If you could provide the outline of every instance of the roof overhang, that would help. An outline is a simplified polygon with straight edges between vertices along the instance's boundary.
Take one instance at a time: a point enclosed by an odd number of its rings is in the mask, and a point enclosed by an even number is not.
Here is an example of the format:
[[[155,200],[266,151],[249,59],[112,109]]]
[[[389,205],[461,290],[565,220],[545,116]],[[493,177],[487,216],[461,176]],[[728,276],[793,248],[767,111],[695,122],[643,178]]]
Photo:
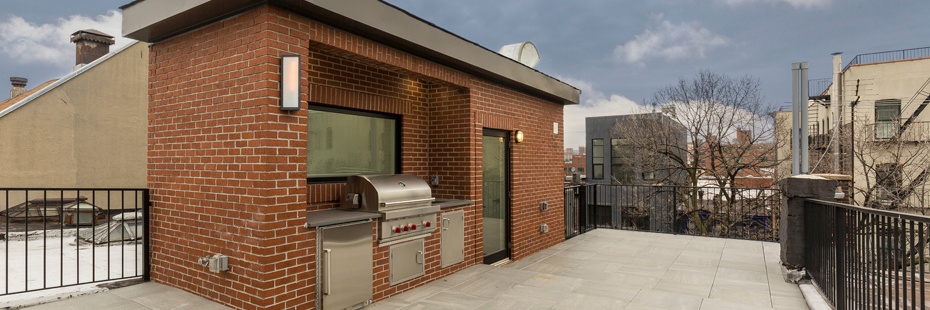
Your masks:
[[[398,8],[378,0],[138,0],[121,7],[123,11],[123,36],[147,42],[162,41],[263,5],[275,5],[318,21],[428,60],[505,85],[547,100],[564,104],[579,104],[580,90],[572,86],[467,40]]]

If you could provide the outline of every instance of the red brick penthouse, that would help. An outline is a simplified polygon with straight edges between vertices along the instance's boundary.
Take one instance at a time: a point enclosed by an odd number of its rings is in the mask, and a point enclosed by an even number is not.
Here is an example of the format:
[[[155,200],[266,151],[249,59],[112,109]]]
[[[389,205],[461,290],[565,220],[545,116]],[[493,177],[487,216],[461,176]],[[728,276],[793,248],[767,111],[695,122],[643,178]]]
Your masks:
[[[138,0],[123,7],[123,36],[150,43],[148,87],[148,186],[151,190],[152,279],[240,309],[333,309],[360,306],[417,287],[473,265],[519,259],[563,241],[563,105],[577,104],[580,91],[514,60],[484,48],[384,2],[372,0]]]

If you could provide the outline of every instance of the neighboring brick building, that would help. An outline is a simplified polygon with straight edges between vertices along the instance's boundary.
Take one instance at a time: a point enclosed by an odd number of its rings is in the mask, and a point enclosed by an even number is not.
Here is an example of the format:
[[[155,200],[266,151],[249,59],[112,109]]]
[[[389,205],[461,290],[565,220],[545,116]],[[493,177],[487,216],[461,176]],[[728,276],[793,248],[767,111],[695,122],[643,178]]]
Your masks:
[[[347,172],[412,174],[431,181],[434,198],[471,200],[475,203],[442,211],[464,211],[465,261],[440,268],[440,232],[427,236],[424,257],[425,275],[396,285],[388,283],[389,248],[372,239],[374,300],[380,300],[488,260],[483,196],[488,195],[485,152],[500,142],[509,199],[505,199],[507,248],[500,253],[517,260],[563,241],[562,186],[562,105],[578,103],[579,90],[434,26],[384,2],[371,0],[341,1],[207,1],[200,5],[186,5],[180,0],[142,0],[124,6],[124,34],[150,43],[149,98],[149,184],[151,195],[152,280],[187,290],[238,309],[307,309],[321,305],[317,227],[306,228],[308,212],[334,209],[343,197]],[[281,55],[299,54],[302,79],[299,111],[279,110]],[[230,272],[212,274],[196,260],[218,253],[229,256]],[[525,142],[517,144],[510,135],[518,130],[524,132]]]
[[[25,89],[27,79],[14,77],[11,97],[0,101],[0,146],[0,181],[0,187],[9,188],[144,188],[146,184],[146,114],[148,47],[143,43],[134,43],[109,52],[114,37],[91,29],[72,32],[71,42],[75,43],[76,62],[74,71],[57,80],[45,82],[30,90]],[[13,196],[7,202],[14,206],[27,198]],[[1,210],[6,202],[0,202]]]
[[[737,130],[735,140],[727,141],[710,137],[699,146],[702,153],[718,153],[733,154],[733,158],[703,157],[699,164],[702,170],[701,183],[711,184],[718,187],[716,174],[722,179],[726,179],[727,169],[732,169],[735,163],[752,163],[752,167],[739,170],[730,186],[740,188],[769,188],[773,186],[775,179],[775,169],[776,165],[775,144],[771,142],[752,141],[752,132],[748,130]],[[723,167],[714,172],[714,167]],[[721,161],[723,160],[732,161],[728,164]]]
[[[581,180],[585,180],[586,172],[585,168],[586,164],[586,154],[575,154],[571,156],[571,160],[566,162],[565,165],[564,172],[567,180],[569,180],[574,174],[578,174]]]

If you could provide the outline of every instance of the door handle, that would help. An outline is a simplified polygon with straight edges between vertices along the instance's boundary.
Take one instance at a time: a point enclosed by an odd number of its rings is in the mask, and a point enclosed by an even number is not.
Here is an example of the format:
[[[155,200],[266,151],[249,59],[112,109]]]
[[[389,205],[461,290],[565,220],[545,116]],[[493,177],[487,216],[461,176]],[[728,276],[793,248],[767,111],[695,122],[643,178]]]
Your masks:
[[[442,218],[442,231],[445,231],[449,229],[448,226],[449,222],[450,224],[450,219],[448,218]]]
[[[417,264],[422,264],[424,263],[423,258],[423,251],[417,251],[415,260]]]
[[[324,272],[323,295],[331,295],[331,267],[330,269],[331,261],[331,249],[324,249],[324,255],[323,259],[324,263]]]

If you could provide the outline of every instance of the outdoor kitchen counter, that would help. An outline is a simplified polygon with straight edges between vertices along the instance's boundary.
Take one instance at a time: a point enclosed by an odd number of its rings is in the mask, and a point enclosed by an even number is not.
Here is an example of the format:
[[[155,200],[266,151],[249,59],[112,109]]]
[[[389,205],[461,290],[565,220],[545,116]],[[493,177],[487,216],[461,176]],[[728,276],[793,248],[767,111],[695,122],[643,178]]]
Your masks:
[[[380,213],[353,210],[333,209],[326,209],[328,210],[313,211],[307,212],[307,227],[316,227],[339,224],[357,221],[369,220],[381,217]]]
[[[318,227],[322,226],[333,225],[378,218],[383,215],[379,213],[354,210],[336,209],[326,209],[328,210],[313,211],[307,212],[307,227]],[[441,210],[446,209],[470,205],[475,202],[471,200],[441,199],[436,199],[431,205],[438,206]]]
[[[439,206],[441,210],[446,209],[464,206],[470,205],[474,203],[474,201],[470,200],[445,199],[435,199],[432,203],[433,206]]]

